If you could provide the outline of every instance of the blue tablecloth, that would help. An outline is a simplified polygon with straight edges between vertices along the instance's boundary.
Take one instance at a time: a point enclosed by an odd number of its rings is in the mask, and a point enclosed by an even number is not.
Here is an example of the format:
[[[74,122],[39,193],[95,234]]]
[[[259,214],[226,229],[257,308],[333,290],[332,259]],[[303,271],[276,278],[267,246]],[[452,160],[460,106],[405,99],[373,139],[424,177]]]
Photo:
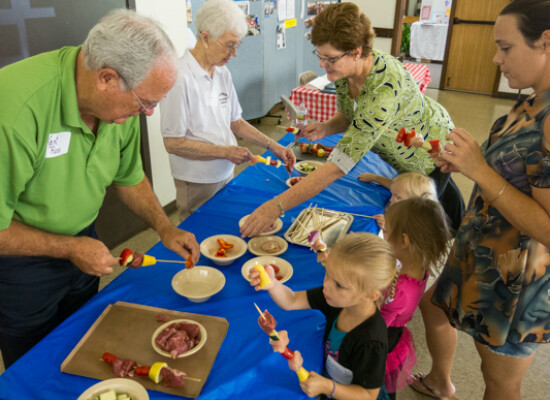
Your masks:
[[[180,264],[158,264],[153,267],[126,270],[5,372],[0,377],[0,399],[74,399],[97,380],[60,372],[60,365],[105,308],[118,301],[123,301],[179,311],[224,317],[229,321],[229,329],[199,399],[264,399],[268,398],[303,399],[308,398],[300,389],[296,375],[288,369],[286,360],[273,352],[267,337],[260,329],[257,323],[258,314],[253,306],[253,302],[272,313],[278,322],[277,329],[289,331],[291,349],[299,349],[305,359],[304,368],[321,372],[323,351],[322,342],[325,320],[319,312],[310,310],[284,311],[277,307],[266,292],[256,292],[241,275],[241,266],[254,255],[249,252],[229,266],[217,266],[202,255],[198,264],[218,267],[227,278],[225,288],[206,303],[193,303],[175,293],[171,286],[172,277],[182,269]],[[238,220],[252,211],[260,204],[287,189],[285,182],[289,175],[284,169],[258,164],[246,169],[215,196],[181,224],[181,228],[193,232],[199,242],[214,234],[239,234]],[[276,234],[282,236],[302,209],[312,204],[324,208],[368,215],[381,213],[389,198],[389,191],[376,184],[365,184],[356,179],[361,172],[370,172],[392,177],[396,173],[376,155],[369,152],[349,174],[331,185],[309,202],[287,212],[283,219],[283,229]],[[324,268],[316,262],[316,255],[306,247],[290,244],[288,250],[281,256],[292,264],[295,273],[286,284],[294,290],[303,290],[322,285],[324,274]],[[378,232],[378,228],[371,218],[355,217],[350,231]],[[159,243],[146,253],[161,259],[178,259],[177,255]],[[150,399],[174,399],[173,395],[149,390]],[[335,145],[339,135],[321,141],[326,145]],[[294,138],[290,133],[280,141],[285,146]]]

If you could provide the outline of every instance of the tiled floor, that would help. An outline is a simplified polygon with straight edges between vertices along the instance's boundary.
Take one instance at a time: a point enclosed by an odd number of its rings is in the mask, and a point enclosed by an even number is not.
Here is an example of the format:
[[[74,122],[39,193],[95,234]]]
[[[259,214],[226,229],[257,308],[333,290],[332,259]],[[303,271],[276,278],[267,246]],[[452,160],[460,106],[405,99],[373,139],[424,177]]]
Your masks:
[[[440,91],[429,87],[427,95],[436,99],[448,109],[456,125],[465,128],[480,142],[484,140],[491,125],[496,117],[507,113],[514,101],[509,100],[495,99],[489,96],[449,91]],[[453,381],[457,389],[457,395],[461,400],[481,399],[483,395],[483,382],[479,370],[480,361],[471,339],[466,335],[459,333],[459,341],[453,368]],[[550,346],[541,346],[534,361],[524,381],[523,391],[524,399],[533,400],[547,399],[550,391]],[[417,371],[427,372],[430,364],[425,342],[423,326],[418,311],[409,324],[409,328],[414,335],[419,361],[415,369]],[[149,229],[137,235],[128,241],[113,249],[112,254],[119,255],[122,248],[128,247],[141,252],[145,252],[158,242],[158,237],[155,232]],[[276,121],[272,119],[266,119],[257,127],[265,133],[276,140],[280,138],[285,132],[273,125]],[[473,186],[469,180],[456,173],[454,177],[466,200],[469,196]],[[410,389],[406,389],[398,395],[399,400],[427,399]],[[102,279],[101,288],[121,272],[117,270],[112,276]],[[264,149],[252,148],[252,153],[261,154]],[[236,172],[240,172],[246,166],[239,166]],[[175,222],[175,216],[171,216]]]

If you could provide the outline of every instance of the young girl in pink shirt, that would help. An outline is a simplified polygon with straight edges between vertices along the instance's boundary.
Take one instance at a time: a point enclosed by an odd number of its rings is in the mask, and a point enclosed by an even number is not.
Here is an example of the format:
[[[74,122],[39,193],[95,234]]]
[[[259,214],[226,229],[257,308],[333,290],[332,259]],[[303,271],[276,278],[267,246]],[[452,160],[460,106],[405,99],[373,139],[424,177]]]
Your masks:
[[[386,209],[384,238],[390,243],[401,266],[398,270],[395,283],[380,310],[388,328],[389,342],[389,352],[386,364],[385,386],[391,398],[395,398],[395,393],[403,389],[412,382],[411,371],[417,360],[412,333],[405,327],[413,315],[425,290],[428,278],[442,262],[447,253],[447,243],[450,238],[450,233],[445,212],[438,202],[420,197],[412,197],[392,204]]]

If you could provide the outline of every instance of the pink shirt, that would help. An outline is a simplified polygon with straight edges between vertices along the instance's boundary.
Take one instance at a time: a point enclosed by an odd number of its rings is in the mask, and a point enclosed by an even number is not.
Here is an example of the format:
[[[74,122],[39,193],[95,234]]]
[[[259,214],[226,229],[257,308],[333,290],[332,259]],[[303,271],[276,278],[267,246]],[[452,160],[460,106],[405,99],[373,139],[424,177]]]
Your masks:
[[[383,304],[380,310],[381,314],[385,321],[387,326],[402,327],[406,325],[411,319],[425,290],[428,278],[427,272],[423,280],[418,280],[405,274],[399,274],[395,288],[395,293],[393,300],[387,299],[388,302]]]

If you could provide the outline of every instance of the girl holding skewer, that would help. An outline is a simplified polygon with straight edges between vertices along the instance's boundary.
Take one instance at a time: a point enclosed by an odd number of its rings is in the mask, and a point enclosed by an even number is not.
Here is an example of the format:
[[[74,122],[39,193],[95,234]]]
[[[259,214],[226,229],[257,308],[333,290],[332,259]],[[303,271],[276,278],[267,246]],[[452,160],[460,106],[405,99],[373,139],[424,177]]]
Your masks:
[[[285,310],[318,309],[326,316],[327,320],[324,336],[325,352],[325,362],[322,376],[312,371],[307,379],[300,383],[302,390],[310,397],[319,396],[323,399],[328,397],[342,400],[349,399],[388,399],[387,394],[384,388],[384,376],[388,345],[388,336],[387,329],[378,306],[384,301],[384,293],[396,278],[396,261],[389,243],[375,235],[368,233],[353,233],[345,236],[333,246],[325,263],[326,271],[323,286],[305,291],[295,292],[275,279],[273,269],[267,265],[266,270],[271,279],[271,283],[261,289],[268,291],[275,303]],[[295,351],[294,356],[289,362],[289,367],[295,371],[300,371],[303,361],[299,351]],[[281,338],[280,343],[272,343],[276,351],[283,351],[288,343],[288,337],[284,331],[279,331]],[[259,274],[253,267],[250,273],[251,285],[260,290]]]

